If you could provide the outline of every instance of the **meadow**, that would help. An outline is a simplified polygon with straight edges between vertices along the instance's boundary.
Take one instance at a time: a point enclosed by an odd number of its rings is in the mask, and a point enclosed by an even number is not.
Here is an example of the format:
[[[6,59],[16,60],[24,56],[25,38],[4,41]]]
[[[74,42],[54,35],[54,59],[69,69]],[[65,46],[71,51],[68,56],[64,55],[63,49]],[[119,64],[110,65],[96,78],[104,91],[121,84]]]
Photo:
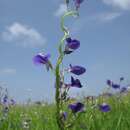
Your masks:
[[[58,16],[60,21],[59,26],[61,31],[63,35],[60,39],[56,47],[58,54],[51,58],[52,49],[48,49],[51,51],[43,51],[36,54],[33,58],[29,56],[28,60],[32,59],[33,64],[38,65],[45,66],[47,71],[50,71],[54,77],[55,80],[54,85],[55,91],[55,95],[54,102],[50,103],[42,101],[37,101],[35,102],[30,100],[29,102],[22,104],[18,103],[15,99],[10,98],[8,94],[8,90],[0,86],[0,130],[130,130],[130,84],[126,85],[122,84],[124,77],[120,77],[119,82],[115,84],[115,81],[107,80],[107,87],[105,91],[97,96],[90,96],[82,95],[82,98],[78,99],[72,98],[73,96],[68,92],[72,88],[81,88],[84,86],[80,80],[84,80],[80,76],[87,72],[92,71],[94,75],[95,79],[103,72],[111,70],[110,75],[116,74],[117,70],[120,72],[120,67],[125,68],[127,67],[122,65],[120,59],[123,59],[122,64],[125,65],[124,60],[129,61],[123,57],[129,58],[129,55],[124,47],[124,42],[126,39],[122,41],[120,39],[117,41],[113,39],[114,36],[111,37],[106,33],[107,28],[103,33],[100,29],[101,35],[97,41],[98,36],[97,24],[100,20],[100,25],[104,25],[109,22],[122,15],[124,13],[116,12],[98,13],[88,15],[82,18],[80,22],[75,24],[70,18],[74,18],[76,20],[80,15],[80,11],[81,4],[86,0],[63,0],[64,4],[60,4],[59,8],[57,12],[54,16],[56,17]],[[7,26],[7,30],[1,34],[4,34],[2,39],[6,42],[18,42],[26,47],[26,43],[33,46],[35,50],[35,44],[43,44],[46,40],[40,33],[33,28],[14,22],[14,24],[10,27]],[[79,36],[73,36],[78,34],[75,30],[80,30],[82,24],[86,24],[89,26],[88,21],[95,24],[94,25],[96,32],[91,34],[91,29],[89,33],[83,32],[79,34],[85,37],[82,45],[86,44],[86,49],[82,51],[79,50],[75,59],[72,57],[73,61],[68,62],[72,62],[65,66],[64,60],[79,49],[81,44],[80,43]],[[19,75],[21,76],[16,84],[22,85],[19,81],[23,81],[27,76],[29,80],[33,84],[33,80],[30,75],[33,70],[29,71],[27,68],[31,66],[29,61],[29,66],[24,66],[23,59],[22,64],[17,62],[21,59],[27,57],[26,53],[20,58],[19,54],[14,54],[18,56],[18,60],[14,60],[14,58],[5,58],[2,60],[9,59],[15,64],[24,72],[27,70],[27,74],[24,78],[25,72],[22,77],[20,72]],[[42,17],[48,22],[47,27],[51,29],[51,34],[59,35],[59,33],[54,34],[57,30],[53,30],[52,24],[54,22],[48,18],[50,18],[50,13],[45,15],[47,18]],[[16,73],[16,69],[7,68],[1,71],[3,78],[5,73],[7,74],[12,73]],[[88,59],[92,59],[95,63],[90,60],[90,64],[93,68],[85,67],[81,61],[89,61]],[[122,27],[121,29],[122,35],[118,29],[116,30],[115,25],[114,25],[110,34],[114,34],[114,30],[119,33],[119,37],[127,32],[123,33]],[[118,45],[119,49],[118,49],[116,45],[114,50],[113,46],[107,46],[120,41],[123,43],[123,46]],[[48,3],[47,7],[44,0],[43,5],[48,9],[47,12],[50,12],[49,8],[52,2]],[[46,13],[44,10],[38,13],[41,22],[41,17],[39,14]],[[103,56],[106,52],[110,52],[109,56]],[[96,65],[100,67],[99,72],[92,70],[98,69]],[[70,21],[70,25],[66,25],[66,20]],[[105,38],[105,33],[107,34],[107,38],[114,41],[110,41]],[[95,39],[95,45],[93,40],[89,43],[89,39]],[[117,58],[113,59],[115,55],[119,57],[119,63]],[[112,72],[112,67],[118,69]],[[83,30],[88,30],[90,29],[85,27],[85,25]],[[107,70],[106,63],[110,63]],[[126,0],[126,4],[123,4],[123,8],[128,3]],[[42,78],[41,84],[45,84]],[[119,5],[124,2],[119,1]],[[86,10],[84,10],[84,15],[86,15]],[[35,11],[32,15],[34,19]],[[14,79],[14,84],[18,78]],[[49,29],[44,28],[45,32]],[[78,55],[81,51],[82,56]],[[100,41],[103,41],[103,44],[100,44]],[[125,51],[118,51],[116,51],[120,49]],[[51,21],[50,25],[49,25],[48,21]],[[53,44],[51,48],[55,48]],[[28,80],[26,78],[25,85]],[[109,2],[104,2],[109,5]],[[118,35],[115,36],[118,40]],[[126,71],[122,70],[123,74]],[[104,45],[104,38],[106,40]],[[95,48],[101,48],[97,49],[95,52]],[[124,52],[127,53],[125,57]],[[45,75],[42,75],[46,77],[46,74],[42,73]],[[26,3],[22,5],[26,6]],[[89,9],[88,12],[92,12]],[[90,48],[93,51],[89,51]],[[11,53],[7,52],[12,55],[12,50]],[[53,63],[54,60],[57,63]],[[9,64],[5,62],[5,65]],[[115,64],[117,66],[111,66]],[[23,65],[20,68],[19,65]],[[94,82],[93,78],[91,82]],[[45,86],[49,86],[47,83]],[[105,48],[109,49],[106,51]],[[43,25],[47,22],[45,21]],[[39,27],[39,29],[44,27]],[[77,61],[80,63],[75,63]],[[39,82],[37,86],[41,83]],[[35,82],[35,78],[33,77]],[[49,80],[46,82],[50,82]],[[71,24],[72,28],[70,26]]]
[[[100,96],[92,100],[93,99],[89,99],[85,98],[81,100],[85,103],[85,110],[76,121],[75,121],[73,126],[68,129],[73,130],[129,130],[130,128],[130,92],[128,92],[124,94],[119,96],[115,95],[108,97],[110,96]],[[30,103],[32,104],[20,105],[21,104],[10,105],[6,111],[3,105],[0,106],[0,130],[58,130],[58,129],[55,117],[55,110],[56,112],[55,104],[48,104],[46,103],[38,104]],[[102,102],[106,102],[110,105],[111,109],[109,112],[103,112],[99,110],[98,105],[99,104],[104,103]],[[73,102],[75,101],[71,101],[69,102]]]

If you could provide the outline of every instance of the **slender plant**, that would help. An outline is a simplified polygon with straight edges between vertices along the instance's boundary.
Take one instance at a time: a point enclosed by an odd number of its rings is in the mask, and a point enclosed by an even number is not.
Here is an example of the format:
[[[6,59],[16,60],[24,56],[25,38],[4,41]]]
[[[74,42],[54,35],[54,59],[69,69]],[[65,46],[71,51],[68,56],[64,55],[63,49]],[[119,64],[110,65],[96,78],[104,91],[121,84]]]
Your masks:
[[[84,1],[82,0],[77,0],[69,1],[71,0],[65,0],[66,7],[67,9],[65,13],[61,16],[61,23],[60,21],[61,30],[62,30],[64,34],[59,43],[58,48],[59,55],[55,66],[52,66],[52,65],[49,59],[50,59],[50,54],[45,54],[41,53],[37,54],[34,58],[34,62],[38,64],[43,64],[46,66],[47,70],[51,69],[55,76],[55,92],[56,112],[56,119],[59,130],[66,130],[71,128],[75,122],[79,117],[84,110],[84,104],[80,102],[75,102],[70,104],[68,103],[69,99],[69,97],[68,92],[71,87],[76,87],[81,88],[82,86],[80,80],[71,76],[71,82],[69,83],[65,83],[64,79],[65,75],[65,73],[71,73],[78,76],[83,74],[86,70],[84,67],[76,65],[71,65],[66,69],[63,68],[63,61],[64,57],[72,53],[77,49],[80,47],[80,41],[76,39],[71,38],[70,33],[68,29],[64,24],[66,17],[72,16],[73,17],[77,17],[79,16],[79,12],[80,4]],[[69,110],[67,113],[64,108],[68,108]],[[72,5],[73,3],[74,7],[74,9]],[[66,103],[67,105],[69,107],[66,107]],[[72,2],[72,4],[71,4],[70,2]]]

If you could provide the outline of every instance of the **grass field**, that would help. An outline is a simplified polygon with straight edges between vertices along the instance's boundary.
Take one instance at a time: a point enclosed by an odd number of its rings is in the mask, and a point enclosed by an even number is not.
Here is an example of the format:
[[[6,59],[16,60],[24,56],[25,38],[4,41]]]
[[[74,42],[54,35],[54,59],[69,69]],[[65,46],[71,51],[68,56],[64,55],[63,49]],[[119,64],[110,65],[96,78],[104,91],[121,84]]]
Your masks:
[[[104,113],[99,110],[93,103],[93,106],[91,101],[87,102],[86,100],[82,101],[85,102],[86,109],[84,113],[82,113],[80,117],[70,129],[71,130],[130,130],[130,95],[128,92],[128,94],[124,96],[124,95],[120,98],[116,96],[106,97],[101,97],[97,99],[96,103],[99,104],[103,102],[107,102],[111,107],[111,111]],[[54,104],[44,105],[38,105],[34,104],[36,105],[17,105],[11,106],[10,105],[9,110],[5,110],[3,106],[1,104],[0,111],[0,130],[58,130],[56,123],[55,116],[55,106]]]

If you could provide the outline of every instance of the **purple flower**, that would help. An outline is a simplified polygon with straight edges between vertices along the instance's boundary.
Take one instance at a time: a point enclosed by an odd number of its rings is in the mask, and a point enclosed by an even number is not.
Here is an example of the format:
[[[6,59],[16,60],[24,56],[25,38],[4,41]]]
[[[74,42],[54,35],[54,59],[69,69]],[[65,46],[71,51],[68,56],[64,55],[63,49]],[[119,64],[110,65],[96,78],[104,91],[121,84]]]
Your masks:
[[[70,63],[70,67],[69,71],[72,73],[76,75],[80,75],[86,72],[86,69],[84,67],[78,66],[72,66]]]
[[[50,56],[50,54],[47,54],[45,55],[41,53],[37,54],[33,59],[34,63],[39,65],[40,64],[45,64],[47,69],[48,71],[50,67],[51,69],[52,67],[52,66],[49,60]]]
[[[117,89],[121,88],[120,87],[120,86],[121,85],[112,83],[112,88]]]
[[[119,89],[120,87],[120,85],[118,84],[113,83],[111,80],[107,80],[107,85],[108,85],[113,88],[115,89]]]
[[[127,91],[127,87],[123,87],[120,89],[120,93],[128,92]]]
[[[112,81],[111,80],[107,80],[107,85],[110,86],[112,85]]]
[[[62,115],[63,119],[66,120],[67,118],[67,112],[63,112]]]
[[[8,96],[6,94],[3,98],[3,102],[4,104],[8,103]]]
[[[66,40],[67,44],[66,44],[64,53],[66,54],[70,54],[71,53],[75,50],[79,48],[80,44],[80,42],[78,40],[74,39],[73,40],[69,37],[70,38],[66,38]]]
[[[74,0],[76,8],[77,11],[80,7],[80,4],[85,0]]]
[[[69,106],[68,106],[72,111],[73,113],[82,112],[83,112],[84,108],[84,104],[83,104],[79,102],[73,104],[69,104]]]
[[[45,55],[41,53],[40,53],[36,55],[33,60],[34,60],[34,63],[39,64],[47,64],[49,60],[50,56],[50,54],[47,54]]]
[[[109,105],[105,103],[104,103],[100,105],[99,106],[99,110],[103,112],[109,112],[111,109]]]
[[[82,88],[82,87],[81,83],[79,79],[74,79],[71,75],[71,86],[74,87]]]

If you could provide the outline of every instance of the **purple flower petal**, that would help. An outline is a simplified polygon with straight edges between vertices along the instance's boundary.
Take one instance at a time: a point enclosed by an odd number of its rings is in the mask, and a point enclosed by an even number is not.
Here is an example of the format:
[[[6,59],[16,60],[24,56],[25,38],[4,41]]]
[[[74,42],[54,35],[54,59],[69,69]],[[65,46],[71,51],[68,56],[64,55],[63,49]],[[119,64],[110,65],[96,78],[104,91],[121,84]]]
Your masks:
[[[80,75],[86,72],[86,69],[84,67],[78,66],[74,66],[70,65],[70,72],[77,75]]]
[[[41,53],[37,54],[33,59],[33,60],[35,64],[44,64],[48,63],[50,56],[50,54],[47,54],[45,55]]]
[[[71,41],[72,41],[70,37],[68,37],[67,39],[66,37],[66,41],[67,43],[71,43]]]
[[[78,47],[79,49],[80,43],[78,40],[74,39],[75,40],[70,40],[72,41],[67,43],[68,48],[73,49],[71,50],[76,50]]]
[[[75,50],[79,48],[80,44],[80,42],[78,40],[74,39],[73,40],[69,37],[70,38],[66,38],[66,40],[67,44],[66,44],[64,53],[66,54],[70,54],[71,53]]]
[[[99,106],[100,111],[105,112],[109,112],[111,109],[109,105],[105,103],[104,103],[100,105]]]
[[[63,112],[62,115],[64,120],[68,119],[67,118],[67,112]]]
[[[76,9],[80,8],[80,4],[85,0],[74,0],[76,8]]]
[[[8,96],[6,94],[3,98],[3,104],[6,104],[8,101]]]
[[[83,104],[79,102],[73,104],[69,104],[69,106],[68,106],[72,111],[73,113],[82,112],[84,108],[84,104]]]
[[[79,79],[74,79],[71,75],[71,86],[73,87],[82,88],[82,87],[81,83]]]
[[[113,82],[112,87],[112,88],[117,89],[121,88],[120,87],[120,85],[118,84],[114,84]]]
[[[128,92],[127,91],[127,87],[123,87],[120,89],[120,93]]]
[[[107,85],[110,86],[112,85],[112,81],[111,80],[107,80]]]

